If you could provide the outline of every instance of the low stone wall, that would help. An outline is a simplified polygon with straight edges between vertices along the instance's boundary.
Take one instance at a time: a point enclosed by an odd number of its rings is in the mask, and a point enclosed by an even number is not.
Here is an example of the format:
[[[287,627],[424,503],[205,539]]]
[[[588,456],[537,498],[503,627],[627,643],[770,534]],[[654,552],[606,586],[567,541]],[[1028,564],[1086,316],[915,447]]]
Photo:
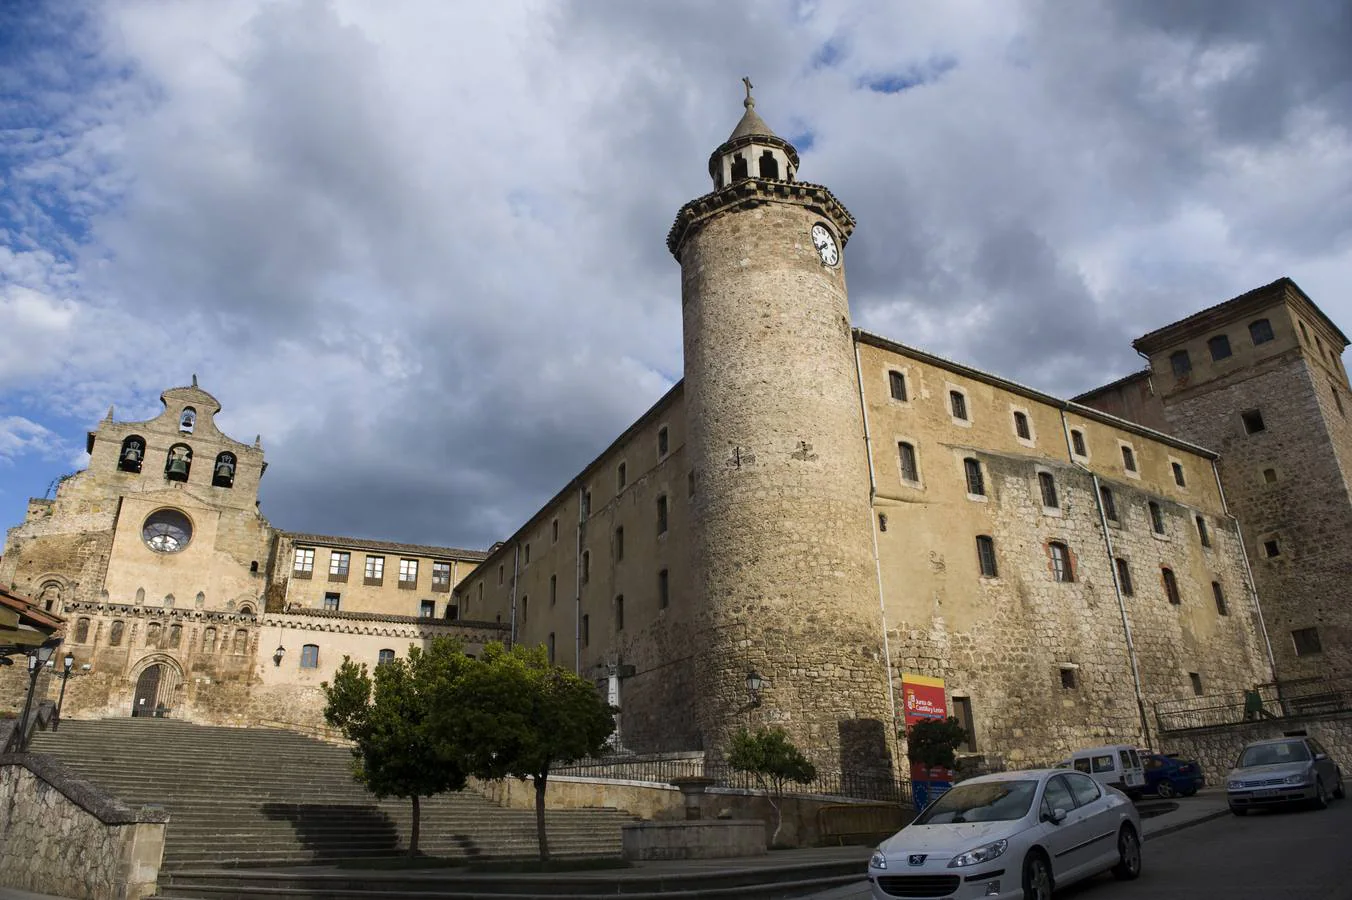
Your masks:
[[[87,900],[137,900],[154,895],[163,853],[166,812],[152,808],[136,809],[110,797],[51,758],[35,754],[0,755],[0,873],[0,886]]]
[[[762,821],[756,820],[700,820],[673,822],[647,822],[622,826],[622,842],[624,858],[635,861],[730,858],[763,855],[767,853]]]
[[[1199,762],[1210,785],[1222,785],[1244,745],[1253,741],[1280,737],[1294,733],[1304,733],[1320,741],[1352,782],[1352,712],[1263,720],[1254,722],[1164,733],[1159,737],[1163,750]]]

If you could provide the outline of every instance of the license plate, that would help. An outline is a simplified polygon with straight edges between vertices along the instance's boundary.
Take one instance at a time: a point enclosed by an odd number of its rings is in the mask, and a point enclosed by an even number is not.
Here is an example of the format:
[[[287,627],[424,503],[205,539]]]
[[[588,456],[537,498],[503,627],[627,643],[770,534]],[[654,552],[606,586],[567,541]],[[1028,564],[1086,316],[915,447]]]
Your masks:
[[[1276,790],[1272,790],[1259,790],[1254,792],[1252,796],[1260,798],[1273,797],[1278,796],[1280,792]]]

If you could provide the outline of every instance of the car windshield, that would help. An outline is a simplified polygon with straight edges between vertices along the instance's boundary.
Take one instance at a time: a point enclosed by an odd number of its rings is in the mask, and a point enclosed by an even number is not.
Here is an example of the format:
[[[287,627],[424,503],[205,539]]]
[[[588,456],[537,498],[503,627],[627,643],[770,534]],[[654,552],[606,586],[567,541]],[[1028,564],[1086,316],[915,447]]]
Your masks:
[[[1302,742],[1294,741],[1282,743],[1254,745],[1246,748],[1241,755],[1237,768],[1242,768],[1307,761],[1310,759],[1308,751]]]
[[[1031,807],[1038,784],[1037,780],[1010,780],[959,785],[948,791],[924,811],[913,823],[918,825],[992,821],[1012,821],[1024,817]]]

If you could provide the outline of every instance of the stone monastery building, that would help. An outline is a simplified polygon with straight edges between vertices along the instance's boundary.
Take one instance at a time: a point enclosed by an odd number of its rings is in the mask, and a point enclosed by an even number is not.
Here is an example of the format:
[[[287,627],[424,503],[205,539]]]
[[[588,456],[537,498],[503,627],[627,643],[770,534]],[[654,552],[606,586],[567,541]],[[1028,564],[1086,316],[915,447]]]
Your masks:
[[[90,670],[69,683],[68,716],[161,712],[204,722],[319,725],[323,682],[346,655],[372,663],[444,633],[462,638],[472,653],[491,639],[545,645],[556,661],[596,679],[620,708],[619,746],[630,751],[719,750],[740,725],[781,724],[829,771],[894,768],[905,675],[943,679],[950,711],[969,728],[968,752],[996,754],[1015,766],[1058,759],[1076,745],[1152,742],[1156,701],[1245,690],[1278,677],[1352,673],[1346,582],[1352,573],[1352,441],[1343,333],[1287,278],[1153,332],[1135,342],[1150,368],[1069,402],[850,326],[843,253],[856,222],[828,188],[798,180],[799,154],[758,116],[748,92],[745,115],[708,161],[713,190],[681,208],[666,242],[681,267],[685,377],[504,542],[485,552],[280,532],[256,508],[264,452],[216,431],[217,401],[195,385],[164,392],[165,412],[149,422],[102,421],[89,438],[90,463],[8,533],[0,581],[67,617],[66,644]]]

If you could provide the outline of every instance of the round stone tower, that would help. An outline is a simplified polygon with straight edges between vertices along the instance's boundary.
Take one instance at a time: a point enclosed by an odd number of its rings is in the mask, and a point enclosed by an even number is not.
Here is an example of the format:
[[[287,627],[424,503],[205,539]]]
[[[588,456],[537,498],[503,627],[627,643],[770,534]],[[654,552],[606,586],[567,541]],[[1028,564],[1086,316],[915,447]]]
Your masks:
[[[694,469],[690,536],[692,600],[697,612],[700,681],[696,703],[706,750],[717,753],[738,726],[781,725],[822,768],[858,773],[890,767],[894,737],[874,551],[864,430],[842,252],[855,222],[827,188],[797,181],[799,158],[793,146],[772,132],[755,110],[748,81],[745,113],[728,140],[709,159],[714,191],[683,206],[668,237],[668,247],[681,264],[688,457]],[[747,682],[754,671],[764,686],[752,697]]]

